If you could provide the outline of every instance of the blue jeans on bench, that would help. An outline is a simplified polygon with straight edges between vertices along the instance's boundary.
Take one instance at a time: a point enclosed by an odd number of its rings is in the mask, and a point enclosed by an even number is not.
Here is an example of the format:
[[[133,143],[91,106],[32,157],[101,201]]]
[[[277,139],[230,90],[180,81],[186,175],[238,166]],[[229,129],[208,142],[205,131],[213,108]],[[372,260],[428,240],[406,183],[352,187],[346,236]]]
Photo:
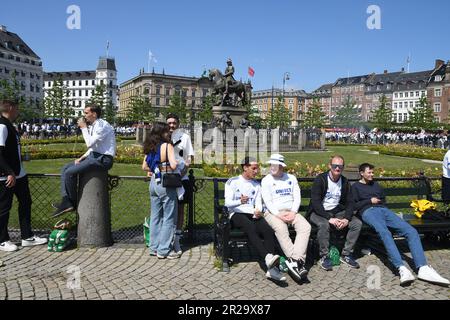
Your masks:
[[[427,264],[420,238],[415,228],[396,215],[396,214],[387,208],[383,207],[371,207],[363,212],[362,217],[363,221],[374,229],[382,240],[388,255],[389,259],[397,269],[404,264],[399,251],[396,245],[391,233],[388,228],[394,229],[396,233],[401,236],[406,237],[415,265],[417,269]]]

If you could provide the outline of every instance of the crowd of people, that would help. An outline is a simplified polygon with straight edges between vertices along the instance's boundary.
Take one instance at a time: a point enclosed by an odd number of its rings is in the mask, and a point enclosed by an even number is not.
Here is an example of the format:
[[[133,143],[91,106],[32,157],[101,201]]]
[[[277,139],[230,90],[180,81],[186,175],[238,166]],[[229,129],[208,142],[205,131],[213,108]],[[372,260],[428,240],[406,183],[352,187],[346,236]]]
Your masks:
[[[438,133],[434,133],[422,131],[414,132],[408,132],[390,131],[386,132],[375,130],[368,132],[340,132],[336,131],[332,132],[325,132],[326,140],[330,142],[340,142],[352,144],[381,144],[385,145],[390,144],[406,144],[430,147],[437,148],[448,149],[450,142],[450,134],[445,131]]]
[[[316,177],[312,187],[310,205],[306,216],[300,215],[301,189],[296,176],[287,173],[284,155],[272,154],[269,161],[270,171],[260,182],[255,179],[259,171],[257,160],[247,156],[241,164],[242,174],[229,179],[225,185],[225,206],[229,209],[231,225],[243,230],[265,264],[266,277],[282,283],[287,279],[279,270],[280,255],[285,255],[288,272],[294,280],[300,282],[307,279],[308,271],[305,263],[312,224],[317,225],[320,256],[319,267],[327,271],[332,270],[333,265],[329,256],[330,234],[333,230],[347,231],[345,246],[339,260],[351,268],[356,269],[360,267],[354,255],[354,249],[364,222],[374,229],[383,243],[390,261],[398,271],[401,286],[408,284],[417,279],[403,261],[389,228],[406,238],[413,257],[418,279],[442,285],[450,285],[449,281],[438,274],[427,262],[418,233],[412,226],[388,209],[384,192],[378,183],[373,181],[373,165],[365,162],[359,166],[360,180],[351,186],[343,174],[346,160],[340,155],[332,156],[328,164],[328,171]],[[153,124],[150,134],[144,143],[142,168],[150,178],[149,195],[151,204],[150,223],[150,255],[162,259],[178,259],[183,253],[180,243],[184,214],[184,206],[192,196],[192,190],[186,175],[194,155],[190,136],[179,129],[180,121],[176,114],[168,114],[166,121]],[[22,234],[22,246],[32,246],[45,244],[47,239],[35,236],[31,230],[31,199],[27,176],[22,164],[19,137],[12,124],[19,114],[16,102],[5,100],[0,103],[0,251],[18,251],[18,246],[10,241],[8,233],[8,222],[14,194],[18,200],[20,226]],[[84,111],[84,117],[77,123],[88,149],[86,153],[62,168],[61,185],[61,202],[54,204],[53,218],[77,209],[77,176],[92,170],[110,170],[113,165],[116,149],[115,131],[109,123],[101,118],[101,108],[89,104]],[[289,228],[291,224],[297,232],[293,241],[290,237]],[[450,170],[450,164],[444,164],[444,170]],[[282,252],[276,252],[279,246]]]
[[[21,138],[26,139],[54,139],[72,137],[81,135],[81,131],[77,125],[78,124],[67,124],[55,122],[43,123],[22,122],[17,124],[17,129]],[[116,135],[121,136],[134,136],[136,133],[136,127],[132,126],[113,126]]]

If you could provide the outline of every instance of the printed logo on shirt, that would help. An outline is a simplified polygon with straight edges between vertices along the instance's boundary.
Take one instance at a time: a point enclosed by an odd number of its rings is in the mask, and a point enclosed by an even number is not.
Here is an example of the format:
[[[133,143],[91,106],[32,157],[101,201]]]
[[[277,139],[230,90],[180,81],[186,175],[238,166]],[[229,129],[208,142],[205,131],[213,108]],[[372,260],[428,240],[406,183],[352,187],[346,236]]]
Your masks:
[[[277,189],[276,188],[275,193],[278,195],[282,196],[291,195],[293,191],[293,189],[291,188],[286,188],[284,189]]]

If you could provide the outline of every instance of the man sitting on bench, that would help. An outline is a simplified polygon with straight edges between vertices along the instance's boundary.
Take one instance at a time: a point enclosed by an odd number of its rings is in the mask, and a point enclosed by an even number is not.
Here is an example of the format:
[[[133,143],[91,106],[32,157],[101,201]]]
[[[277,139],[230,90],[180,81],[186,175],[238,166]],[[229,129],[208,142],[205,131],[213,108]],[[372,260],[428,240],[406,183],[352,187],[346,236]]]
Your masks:
[[[278,268],[279,256],[274,254],[275,250],[275,238],[273,230],[262,217],[262,211],[261,188],[259,183],[254,179],[258,173],[259,167],[257,161],[251,157],[246,157],[242,166],[243,171],[242,175],[229,179],[225,185],[225,205],[229,210],[232,226],[239,228],[248,236],[250,242],[256,249],[260,257],[264,259],[268,270],[265,277],[279,281],[286,281],[286,277],[282,275]],[[264,242],[259,236],[263,236]]]
[[[344,160],[342,156],[336,155],[330,159],[328,171],[316,177],[311,190],[311,199],[308,211],[309,220],[318,227],[318,232],[317,236],[319,245],[321,259],[319,263],[322,269],[328,271],[332,270],[332,260],[328,257],[329,251],[330,230],[332,226],[336,230],[348,229],[345,246],[342,252],[341,262],[345,263],[352,268],[359,268],[359,265],[352,256],[353,251],[361,230],[362,224],[361,220],[354,215],[354,207],[350,183],[342,174],[344,167]]]
[[[311,230],[311,226],[303,216],[298,213],[301,202],[301,193],[297,178],[283,171],[286,166],[283,155],[278,154],[273,154],[268,163],[271,165],[269,174],[262,180],[261,187],[263,201],[268,210],[265,214],[265,219],[275,232],[277,238],[283,251],[287,258],[286,263],[290,274],[295,281],[305,280],[307,276],[308,272],[305,267],[306,253]],[[295,242],[293,243],[290,237],[288,225],[293,225],[296,232]]]
[[[384,192],[378,183],[373,181],[373,172],[374,166],[368,163],[360,164],[359,171],[361,176],[361,180],[352,185],[352,191],[355,203],[355,207],[364,222],[371,226],[377,233],[381,239],[387,252],[389,259],[399,271],[401,285],[407,285],[414,281],[415,277],[403,263],[400,253],[388,228],[394,229],[397,234],[406,238],[417,270],[419,279],[442,285],[450,285],[449,281],[438,274],[431,266],[427,265],[427,261],[424,252],[417,230],[386,207],[386,201]]]

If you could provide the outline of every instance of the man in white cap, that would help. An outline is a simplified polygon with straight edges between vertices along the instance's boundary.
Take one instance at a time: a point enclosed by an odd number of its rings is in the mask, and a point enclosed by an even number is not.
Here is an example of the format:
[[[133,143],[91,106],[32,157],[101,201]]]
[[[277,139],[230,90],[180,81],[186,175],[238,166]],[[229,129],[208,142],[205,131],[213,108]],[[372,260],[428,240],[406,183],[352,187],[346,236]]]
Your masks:
[[[270,174],[263,179],[261,185],[262,197],[267,210],[265,214],[265,218],[268,223],[273,229],[283,251],[287,258],[286,262],[290,275],[297,281],[306,279],[308,272],[305,267],[306,253],[311,229],[310,225],[305,218],[298,213],[301,202],[301,191],[296,177],[283,171],[286,166],[285,161],[283,156],[279,154],[273,154],[268,162],[270,165]],[[290,240],[288,225],[293,225],[296,231],[296,235],[294,243]]]

